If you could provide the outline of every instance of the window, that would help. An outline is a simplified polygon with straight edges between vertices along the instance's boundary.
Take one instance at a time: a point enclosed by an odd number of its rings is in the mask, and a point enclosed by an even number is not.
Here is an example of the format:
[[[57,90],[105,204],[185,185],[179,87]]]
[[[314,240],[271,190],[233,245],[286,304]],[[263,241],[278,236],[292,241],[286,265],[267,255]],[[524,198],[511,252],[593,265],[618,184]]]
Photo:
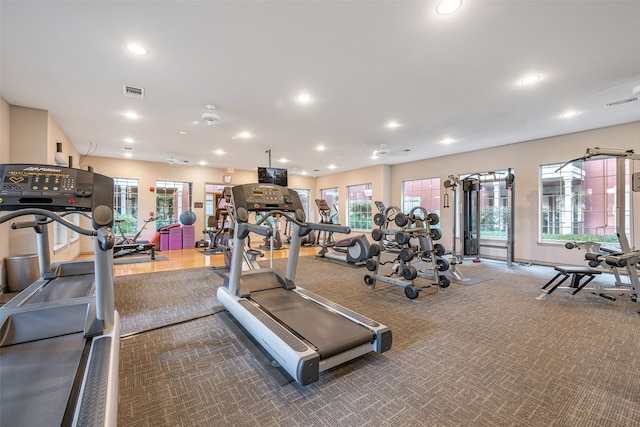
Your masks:
[[[403,182],[402,210],[405,213],[409,213],[411,209],[417,206],[421,206],[426,209],[429,213],[435,213],[440,214],[440,178],[429,178],[425,179],[413,180]],[[439,225],[434,227],[439,227]]]
[[[207,219],[210,216],[215,214],[216,205],[217,201],[222,195],[224,189],[227,185],[215,184],[205,184],[205,215]]]
[[[74,224],[77,226],[81,225],[80,224],[80,215],[78,214],[71,214],[68,219]],[[78,232],[74,230],[71,230],[71,240],[70,238],[71,243],[75,242],[75,241],[79,240],[79,236],[80,236]]]
[[[191,203],[192,183],[165,181],[156,181],[156,207],[157,227],[163,227],[172,224],[178,223],[180,214],[191,209]]]
[[[307,189],[294,189],[298,194],[304,210],[307,220],[311,220],[309,218],[309,195],[310,191]]]
[[[68,228],[56,221],[54,221],[54,227],[53,225],[54,235],[54,251],[57,251],[63,248],[67,245],[68,233]]]
[[[325,218],[325,222],[330,222],[335,224],[339,223],[338,214],[338,206],[339,202],[338,193],[339,195],[338,188],[330,188],[326,189],[321,189],[321,199],[325,200],[330,208],[329,218]]]
[[[616,157],[574,162],[566,165],[560,164],[542,165],[540,169],[541,195],[541,241],[570,240],[604,242],[614,244],[619,244],[616,232]],[[630,228],[629,160],[625,164],[625,196],[626,200],[625,227],[628,236]]]
[[[347,223],[352,229],[363,230],[371,230],[372,226],[372,188],[371,184],[361,184],[363,185],[348,186],[349,201],[348,199],[348,216]]]
[[[509,177],[513,175],[513,169],[483,173],[477,173],[465,176],[461,176],[461,180],[471,181],[479,183],[479,190],[465,190],[466,186],[463,183],[463,191],[479,191],[478,200],[478,204],[470,199],[471,206],[467,205],[467,199],[463,199],[463,212],[468,213],[471,222],[475,222],[478,214],[480,219],[479,235],[483,238],[506,240],[509,236],[509,221],[512,209],[511,202],[511,189],[509,185]]]
[[[137,232],[138,224],[138,179],[114,178],[114,219],[120,222],[115,227],[117,232],[126,235],[133,235]],[[117,229],[119,225],[120,230]]]

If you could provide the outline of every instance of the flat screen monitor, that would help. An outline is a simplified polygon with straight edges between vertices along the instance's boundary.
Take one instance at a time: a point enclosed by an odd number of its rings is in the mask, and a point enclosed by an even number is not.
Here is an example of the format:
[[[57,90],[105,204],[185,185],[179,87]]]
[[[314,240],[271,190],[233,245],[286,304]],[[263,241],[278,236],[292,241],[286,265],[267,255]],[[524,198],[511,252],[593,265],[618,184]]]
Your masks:
[[[288,184],[287,169],[278,168],[258,167],[258,183],[267,183],[274,184],[286,187]]]

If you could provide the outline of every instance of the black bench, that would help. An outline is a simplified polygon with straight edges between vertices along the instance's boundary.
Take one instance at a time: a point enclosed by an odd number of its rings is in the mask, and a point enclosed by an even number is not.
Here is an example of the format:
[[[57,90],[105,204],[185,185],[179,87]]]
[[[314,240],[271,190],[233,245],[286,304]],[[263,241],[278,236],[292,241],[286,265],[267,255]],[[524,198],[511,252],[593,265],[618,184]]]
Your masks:
[[[124,256],[130,255],[136,253],[150,252],[151,260],[155,260],[155,243],[135,243],[131,244],[127,244],[115,245],[113,249],[114,251],[114,258],[118,258]]]
[[[600,270],[588,267],[562,266],[557,266],[553,268],[559,273],[540,289],[543,293],[541,297],[545,294],[550,294],[566,281],[567,279],[571,278],[571,282],[569,288],[571,289],[570,294],[574,295],[581,290],[597,276],[602,273]]]

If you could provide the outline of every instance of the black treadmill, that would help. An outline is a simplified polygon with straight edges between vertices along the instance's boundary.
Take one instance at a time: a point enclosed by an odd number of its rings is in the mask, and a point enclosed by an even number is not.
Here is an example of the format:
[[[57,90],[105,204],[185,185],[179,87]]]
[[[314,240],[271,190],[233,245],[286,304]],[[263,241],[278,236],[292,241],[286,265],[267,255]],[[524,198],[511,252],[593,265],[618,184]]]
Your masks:
[[[13,211],[0,216],[0,223],[27,216],[29,220],[11,223],[11,228],[33,228],[37,237],[41,277],[0,308],[0,426],[68,425],[77,426],[115,426],[117,422],[119,343],[119,317],[114,308],[112,247],[115,240],[110,228],[113,220],[113,182],[111,178],[85,171],[48,165],[17,164],[0,166],[0,211]],[[50,265],[48,226],[53,220],[83,235],[93,236],[95,260],[90,262],[68,262]],[[65,215],[72,212],[89,212],[93,228],[85,229],[65,219]]]

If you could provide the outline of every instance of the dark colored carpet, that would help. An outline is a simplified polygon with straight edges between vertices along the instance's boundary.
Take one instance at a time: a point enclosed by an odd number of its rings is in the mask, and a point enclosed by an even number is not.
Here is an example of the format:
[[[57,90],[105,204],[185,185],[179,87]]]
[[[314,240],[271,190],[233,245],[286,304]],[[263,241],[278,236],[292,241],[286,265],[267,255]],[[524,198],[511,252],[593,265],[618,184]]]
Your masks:
[[[296,284],[390,326],[395,337],[392,350],[381,355],[371,354],[322,374],[318,382],[303,388],[295,383],[284,385],[265,368],[265,360],[230,323],[225,312],[209,315],[218,306],[214,293],[223,280],[209,268],[117,278],[116,307],[122,316],[123,330],[145,330],[156,315],[163,321],[200,317],[194,320],[136,335],[121,341],[119,426],[573,426],[639,426],[640,413],[640,318],[637,305],[624,296],[613,302],[586,293],[573,296],[558,292],[545,301],[536,301],[541,286],[554,275],[552,268],[516,266],[510,270],[502,263],[462,264],[462,273],[493,278],[480,287],[453,284],[442,293],[427,288],[415,301],[407,300],[401,287],[379,283],[373,291],[364,285],[365,269],[343,268],[307,256],[300,259]],[[284,260],[277,260],[276,267],[284,266]]]

